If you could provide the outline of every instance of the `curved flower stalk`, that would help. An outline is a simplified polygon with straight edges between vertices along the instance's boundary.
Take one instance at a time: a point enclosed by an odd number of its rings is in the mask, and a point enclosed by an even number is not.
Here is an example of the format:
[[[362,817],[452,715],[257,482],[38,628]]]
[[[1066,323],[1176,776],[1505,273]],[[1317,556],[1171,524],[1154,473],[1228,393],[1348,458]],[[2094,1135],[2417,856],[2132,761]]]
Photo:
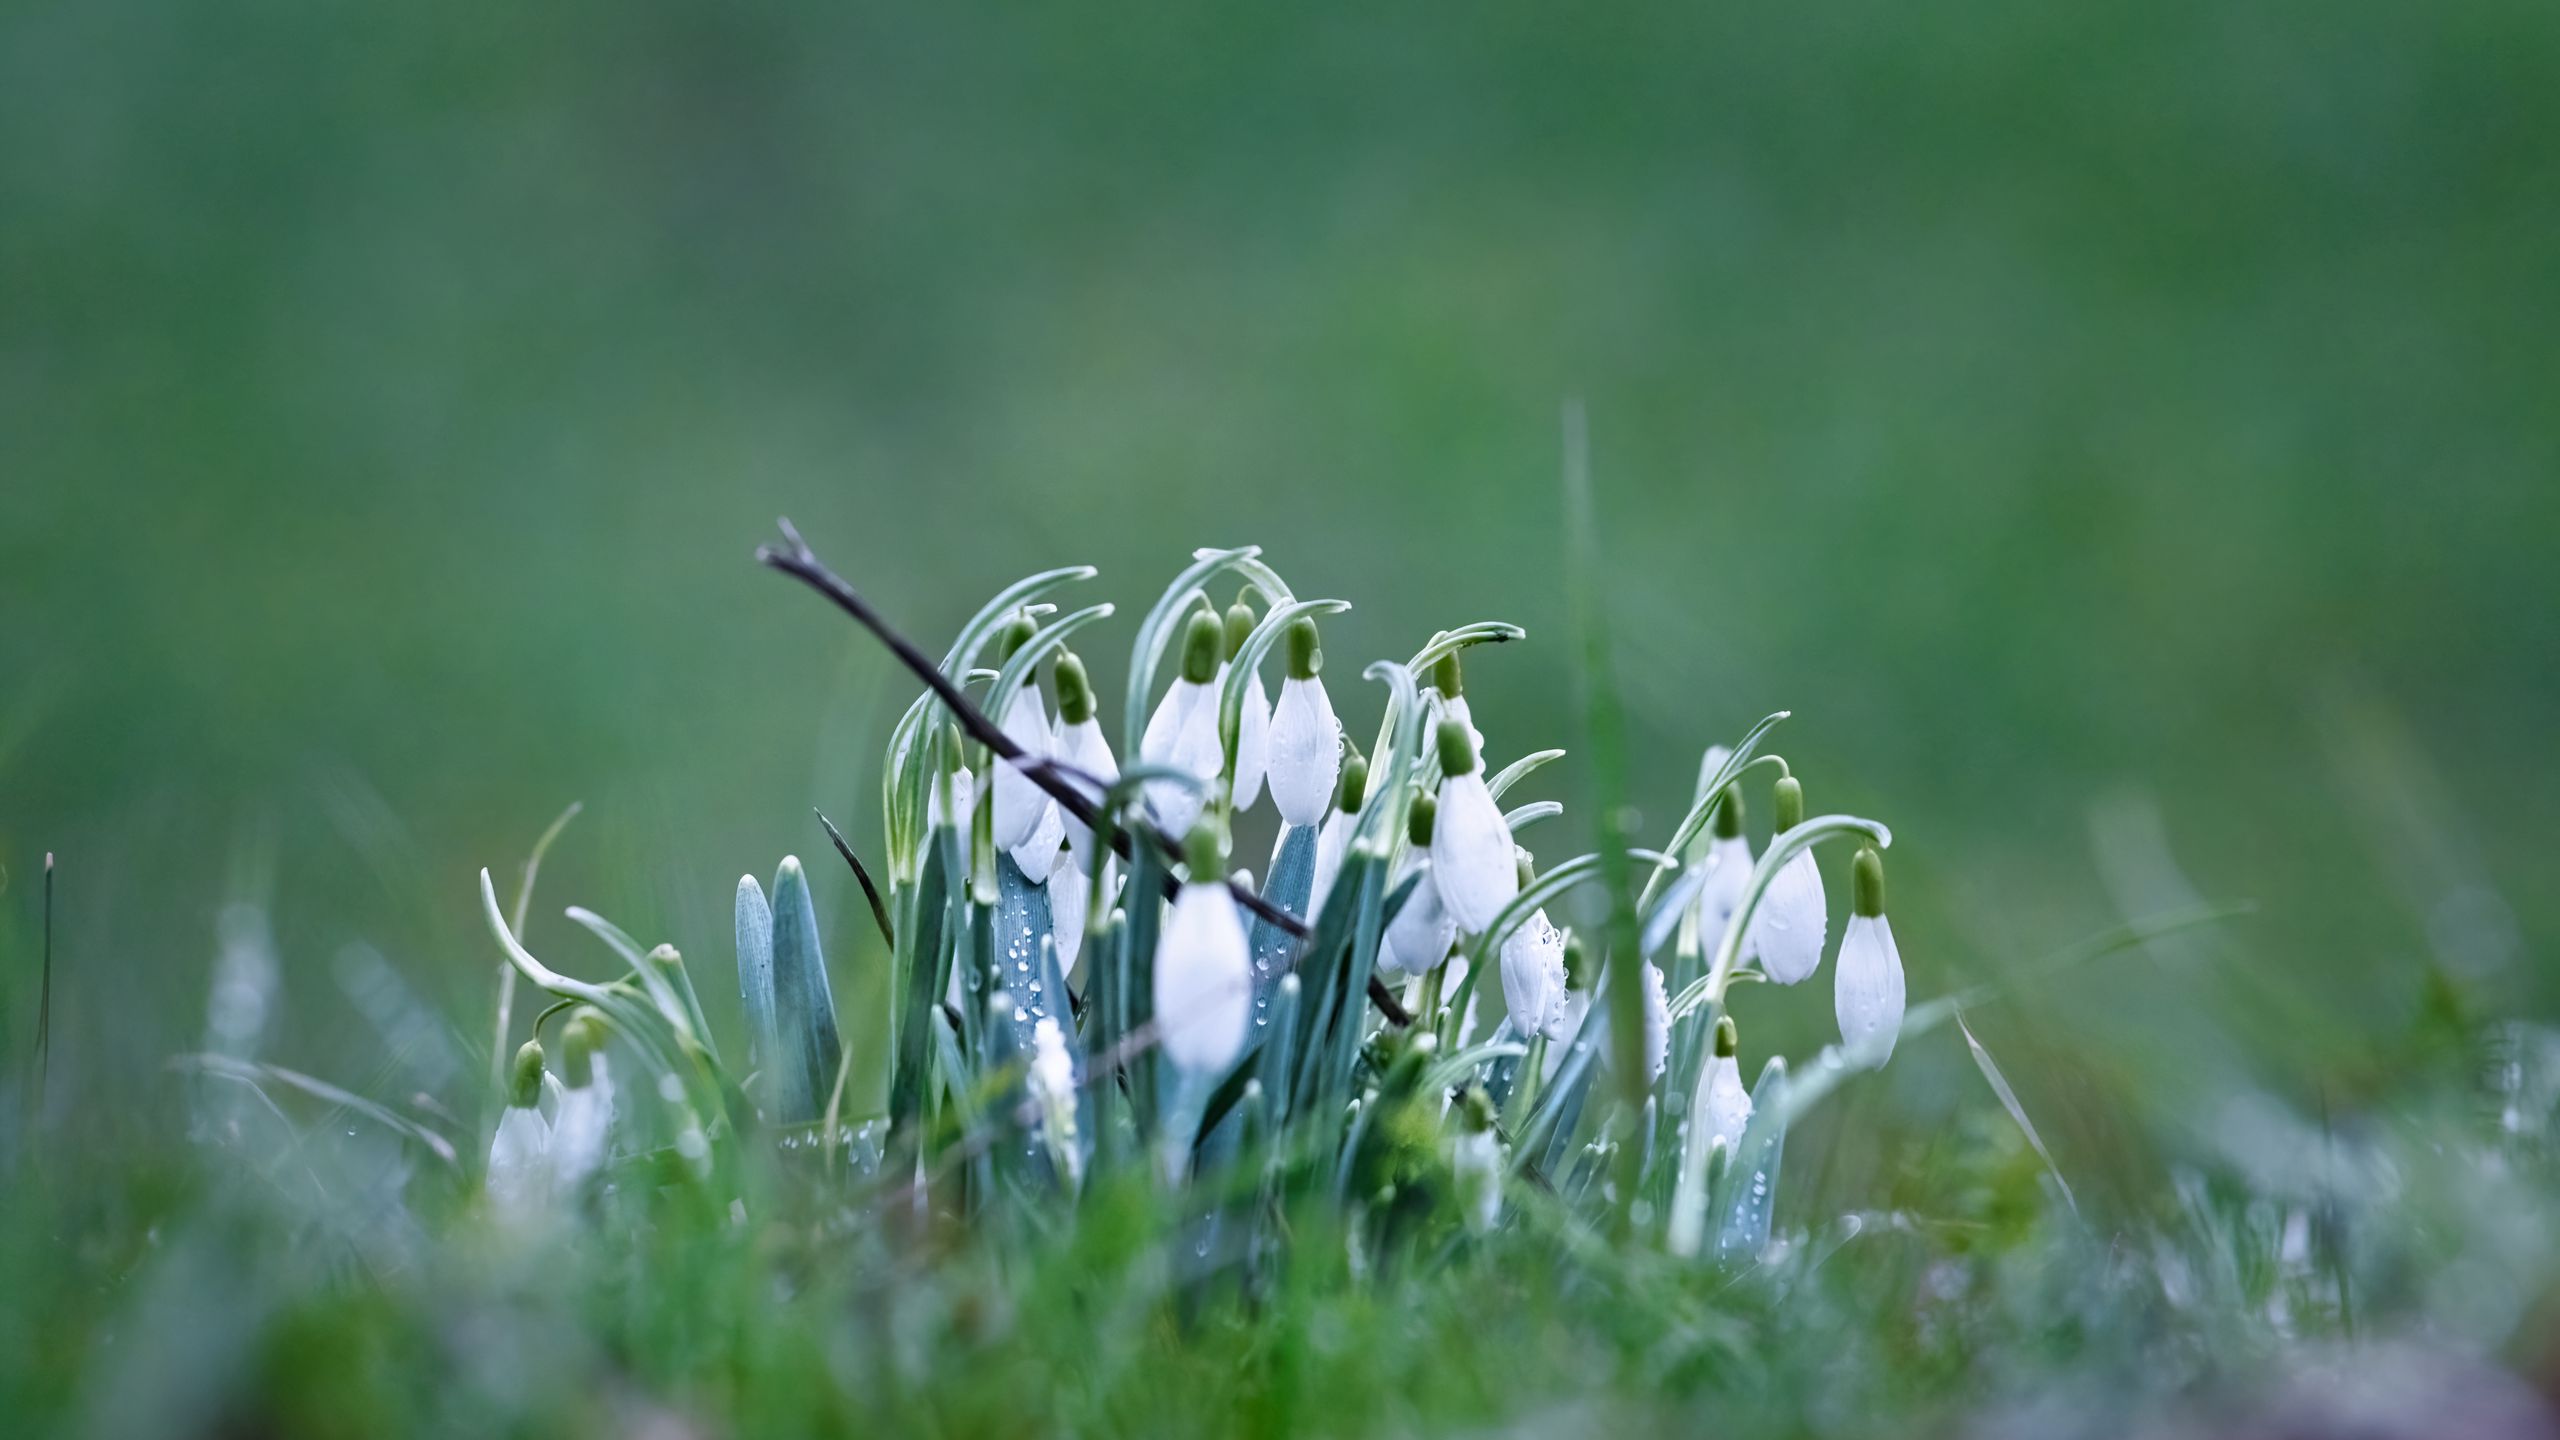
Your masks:
[[[1270,724],[1267,747],[1270,788],[1284,822],[1295,827],[1322,824],[1335,792],[1343,761],[1342,731],[1321,678],[1322,658],[1319,632],[1313,619],[1301,617],[1287,631],[1287,675]]]
[[[1437,749],[1444,777],[1437,796],[1438,815],[1429,850],[1441,897],[1462,934],[1482,934],[1519,890],[1514,841],[1498,804],[1487,789],[1478,750],[1463,719],[1443,719],[1437,733]]]
[[[1738,1031],[1730,1015],[1718,1018],[1703,1117],[1705,1144],[1710,1147],[1721,1145],[1729,1155],[1736,1152],[1753,1112],[1752,1098],[1740,1079],[1738,1060]]]
[[[1221,843],[1214,830],[1204,824],[1194,830],[1186,847],[1191,874],[1173,901],[1156,947],[1153,981],[1154,1014],[1164,1055],[1192,1081],[1213,1079],[1230,1069],[1242,1054],[1253,1008],[1250,958],[1246,934],[1235,903],[1221,878]]]
[[[1860,849],[1852,867],[1853,914],[1844,929],[1835,979],[1835,1008],[1846,1058],[1853,1063],[1879,1069],[1888,1061],[1904,1019],[1906,1001],[1904,970],[1885,910],[1884,872],[1879,851],[1871,847]]]
[[[1253,632],[1257,616],[1250,605],[1240,598],[1225,614],[1223,628],[1224,663],[1221,668],[1220,692],[1223,696],[1225,671],[1242,663],[1244,686],[1238,717],[1231,798],[1232,810],[1237,813],[1251,809],[1261,796],[1269,763],[1272,707],[1255,659],[1243,657],[1246,641]]]
[[[614,1107],[614,1090],[603,1045],[604,1027],[602,1016],[583,1007],[571,1019],[563,1031],[563,1091],[551,1132],[549,1155],[558,1194],[574,1197],[602,1167],[606,1156]]]
[[[485,1178],[486,1193],[497,1216],[511,1224],[529,1224],[545,1215],[551,1198],[552,1172],[548,1158],[552,1132],[539,1107],[543,1092],[544,1052],[539,1040],[528,1040],[518,1051],[511,1071],[508,1104],[494,1135]]]
[[[1415,877],[1412,892],[1387,925],[1378,951],[1377,968],[1381,976],[1420,975],[1442,963],[1457,938],[1457,921],[1448,913],[1430,856],[1437,825],[1437,803],[1428,795],[1413,797],[1408,813],[1407,873]]]
[[[1359,823],[1360,811],[1367,789],[1368,769],[1365,759],[1354,752],[1343,761],[1331,811],[1324,817],[1318,837],[1309,905],[1309,916],[1321,916]]]
[[[1827,936],[1827,903],[1821,875],[1810,850],[1800,850],[1777,872],[1754,918],[1744,946],[1746,954],[1756,955],[1771,980],[1788,986],[1802,982],[1818,969]],[[1774,809],[1776,829],[1782,833],[1803,823],[1804,803],[1801,783],[1787,775],[1776,783]]]
[[[1213,788],[1222,768],[1216,695],[1223,633],[1217,620],[1204,610],[1194,614],[1185,635],[1182,675],[1166,693],[1151,716],[1140,743],[1140,758],[1148,764],[1167,767],[1197,777],[1203,784],[1199,787],[1152,781],[1145,789],[1146,804],[1155,821],[1170,833],[1186,833],[1200,816],[1208,790]]]

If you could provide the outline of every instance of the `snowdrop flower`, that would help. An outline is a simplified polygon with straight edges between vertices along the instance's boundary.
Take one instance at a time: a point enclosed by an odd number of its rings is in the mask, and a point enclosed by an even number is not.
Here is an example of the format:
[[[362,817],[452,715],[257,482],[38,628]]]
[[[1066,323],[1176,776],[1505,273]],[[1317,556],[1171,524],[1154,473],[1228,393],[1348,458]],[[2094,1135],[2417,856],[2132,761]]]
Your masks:
[[[1849,1062],[1879,1068],[1888,1060],[1904,1017],[1906,1000],[1904,970],[1885,911],[1884,875],[1880,854],[1872,847],[1860,849],[1853,864],[1853,914],[1844,928],[1835,975],[1835,1009]]]
[[[560,1194],[574,1196],[604,1164],[613,1109],[613,1089],[603,1048],[604,1026],[600,1015],[584,1008],[570,1020],[563,1033],[565,1088],[551,1132],[549,1155],[555,1184]]]
[[[1663,970],[1647,961],[1642,968],[1645,988],[1644,1045],[1644,1063],[1649,1080],[1659,1080],[1667,1066],[1667,1049],[1670,1018],[1666,981]]]
[[[1419,975],[1442,963],[1456,937],[1456,923],[1445,908],[1433,864],[1428,858],[1436,827],[1436,805],[1430,796],[1415,797],[1408,819],[1409,857],[1408,873],[1418,875],[1410,896],[1387,924],[1376,966],[1383,975],[1408,974]]]
[[[1524,1040],[1540,1034],[1553,1035],[1563,1021],[1567,983],[1564,959],[1565,938],[1540,908],[1502,940],[1500,977],[1512,1028]]]
[[[540,1216],[549,1202],[551,1173],[547,1158],[552,1130],[540,1112],[545,1053],[538,1040],[526,1042],[517,1052],[511,1073],[509,1104],[497,1128],[491,1147],[486,1176],[486,1191],[496,1212],[508,1222],[525,1222]]]
[[[1320,916],[1341,869],[1358,823],[1367,785],[1367,768],[1365,760],[1355,752],[1343,762],[1333,810],[1325,817],[1318,835],[1308,913],[1310,920]]]
[[[1758,956],[1771,981],[1792,985],[1810,977],[1818,968],[1827,935],[1827,902],[1820,873],[1809,847],[1799,851],[1781,867],[1762,896],[1751,923],[1746,949]],[[1801,784],[1790,775],[1776,782],[1775,823],[1780,834],[1802,823],[1804,804]]]
[[[1460,1132],[1453,1142],[1451,1161],[1453,1181],[1461,1213],[1470,1232],[1481,1235],[1490,1232],[1498,1222],[1502,1206],[1503,1167],[1499,1139],[1494,1129],[1495,1113],[1489,1097],[1480,1086],[1469,1086],[1461,1105]]]
[[[1058,762],[1091,781],[1079,778],[1073,782],[1091,799],[1099,803],[1102,789],[1118,779],[1119,768],[1098,722],[1093,691],[1082,660],[1071,652],[1061,652],[1054,671],[1058,700],[1057,732],[1051,752]],[[1088,877],[1093,874],[1095,841],[1090,827],[1060,811],[1062,824],[1073,855],[1074,867]]]
[[[1042,1137],[1054,1166],[1063,1182],[1072,1190],[1081,1178],[1082,1153],[1077,1141],[1077,1085],[1074,1061],[1066,1046],[1063,1033],[1055,1017],[1041,1017],[1033,1027],[1031,1060],[1026,1078],[1027,1091],[1038,1114]]]
[[[1259,800],[1265,782],[1269,753],[1272,706],[1258,669],[1248,678],[1241,708],[1232,795],[1232,810],[1239,813],[1249,809]],[[1223,640],[1226,664],[1231,665],[1237,658],[1257,619],[1251,607],[1241,599],[1225,613]],[[1223,666],[1218,682],[1222,690],[1225,678]]]
[[[1728,1154],[1735,1153],[1753,1112],[1753,1103],[1741,1080],[1737,1056],[1738,1034],[1730,1015],[1718,1019],[1704,1114],[1704,1144],[1723,1144]]]
[[[1222,769],[1222,748],[1219,736],[1217,677],[1222,638],[1219,622],[1206,611],[1194,612],[1185,636],[1182,672],[1152,713],[1141,740],[1141,757],[1147,764],[1167,766],[1198,777],[1206,785],[1213,785]],[[1177,834],[1186,833],[1203,810],[1207,791],[1169,781],[1157,781],[1146,785],[1146,802],[1158,825]]]
[[[1463,934],[1477,934],[1487,929],[1518,890],[1515,846],[1500,809],[1487,788],[1479,755],[1462,720],[1444,719],[1436,737],[1444,778],[1437,797],[1438,815],[1429,853],[1442,900]]]
[[[1286,633],[1288,673],[1270,723],[1267,748],[1270,787],[1283,821],[1293,827],[1323,823],[1342,764],[1341,730],[1320,675],[1322,659],[1317,628],[1311,619],[1302,618],[1292,623]],[[1239,748],[1239,772],[1243,767],[1243,749]],[[1247,803],[1239,797],[1239,810]]]
[[[1743,804],[1738,788],[1729,785],[1720,797],[1713,813],[1710,844],[1703,862],[1706,877],[1696,902],[1695,915],[1701,940],[1711,950],[1719,941],[1747,891],[1755,860],[1744,832]]]
[[[1173,902],[1156,951],[1153,981],[1154,1013],[1164,1053],[1177,1069],[1192,1077],[1213,1078],[1227,1071],[1240,1056],[1248,1034],[1252,1001],[1249,945],[1235,902],[1220,877],[1222,842],[1206,824],[1192,832],[1187,848],[1190,875]]]
[[[992,840],[998,849],[1012,851],[1029,840],[1047,812],[1055,810],[1052,798],[1023,773],[1021,762],[1007,760],[992,767]],[[1045,759],[1052,746],[1052,730],[1036,684],[1024,684],[1013,694],[999,723],[1006,737],[1022,750],[1025,760]],[[1000,663],[1011,659],[1037,633],[1030,616],[1017,613],[1000,631],[997,648]]]

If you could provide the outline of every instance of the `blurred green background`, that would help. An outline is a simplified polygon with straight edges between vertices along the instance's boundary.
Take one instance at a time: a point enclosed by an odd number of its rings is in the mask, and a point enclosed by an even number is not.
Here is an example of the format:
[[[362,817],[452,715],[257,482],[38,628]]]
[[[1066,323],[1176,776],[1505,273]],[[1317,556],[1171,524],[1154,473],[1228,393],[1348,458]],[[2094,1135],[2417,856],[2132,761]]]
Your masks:
[[[564,802],[588,805],[547,871],[535,948],[596,965],[556,908],[580,900],[723,968],[734,876],[825,849],[810,804],[876,832],[876,744],[911,690],[838,615],[747,560],[779,513],[930,647],[1010,577],[1090,561],[1125,612],[1088,651],[1107,653],[1192,546],[1257,542],[1301,590],[1358,603],[1328,634],[1338,703],[1365,737],[1377,711],[1353,664],[1477,617],[1520,621],[1533,643],[1479,658],[1470,683],[1497,758],[1576,739],[1559,534],[1558,403],[1588,400],[1645,815],[1657,837],[1684,802],[1698,750],[1772,709],[1815,802],[1893,821],[1896,914],[1916,998],[2067,941],[2119,914],[2092,808],[2138,836],[2147,805],[2200,892],[2262,905],[2232,936],[2238,962],[2309,1009],[2226,1003],[2214,1024],[2292,1083],[2376,1085],[2371,1053],[2408,1027],[2434,963],[2544,1008],[2560,683],[2551,554],[2560,523],[2560,10],[2544,3],[1740,5],[859,10],[835,5],[180,6],[104,1],[0,10],[0,855],[12,924],[31,926],[42,851],[63,853],[55,1106],[105,1108],[196,1035],[216,913],[235,895],[269,902],[292,984],[278,1059],[341,1072],[374,1045],[330,980],[346,946],[371,945],[457,1016],[483,1014],[496,957],[477,927],[472,872],[510,872]],[[2187,985],[2110,966],[2040,998],[2028,1015],[2178,1033]],[[2074,1034],[2010,1020],[2030,1102],[2069,1115]],[[1830,1001],[1814,987],[1767,1001],[1777,1044],[1819,1039]],[[816,866],[845,938],[850,885]]]

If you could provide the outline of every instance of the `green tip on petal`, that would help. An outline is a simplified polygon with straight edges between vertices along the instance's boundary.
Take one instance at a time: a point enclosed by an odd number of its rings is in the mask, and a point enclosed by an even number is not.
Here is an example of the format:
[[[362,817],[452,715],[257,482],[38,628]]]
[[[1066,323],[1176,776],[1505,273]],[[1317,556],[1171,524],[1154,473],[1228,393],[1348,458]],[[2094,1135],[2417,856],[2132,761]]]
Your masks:
[[[1320,672],[1322,664],[1319,630],[1311,617],[1302,616],[1289,624],[1286,632],[1287,674],[1292,679],[1312,679]]]
[[[1095,715],[1095,696],[1085,667],[1080,658],[1072,652],[1061,651],[1056,662],[1054,673],[1057,691],[1060,720],[1069,725],[1082,724]]]
[[[1455,719],[1440,722],[1436,738],[1441,770],[1445,775],[1456,776],[1472,773],[1478,767],[1474,743],[1467,726]]]
[[[1718,839],[1730,839],[1742,836],[1744,825],[1743,802],[1738,787],[1728,786],[1719,799],[1713,822],[1713,834]]]
[[[1866,917],[1880,917],[1886,914],[1884,871],[1880,854],[1873,846],[1860,849],[1853,862],[1852,885],[1853,914]]]
[[[1184,680],[1197,684],[1206,684],[1215,678],[1222,656],[1222,631],[1218,619],[1206,609],[1194,612],[1186,630],[1182,671]]]
[[[1738,1051],[1738,1029],[1730,1015],[1719,1017],[1715,1030],[1714,1053],[1717,1058],[1733,1057]]]
[[[1456,699],[1463,695],[1462,666],[1457,653],[1453,651],[1440,657],[1434,664],[1432,675],[1432,686],[1446,699]]]
[[[1368,771],[1365,759],[1355,753],[1347,757],[1342,769],[1336,795],[1336,807],[1346,814],[1357,814],[1364,800],[1368,779]]]
[[[516,1108],[534,1108],[539,1102],[546,1054],[539,1040],[529,1040],[519,1048],[514,1060],[510,1078],[510,1105]]]
[[[1029,643],[1036,633],[1036,623],[1028,613],[1016,611],[1001,627],[996,638],[996,652],[1000,664],[1011,659],[1023,646]]]
[[[1776,830],[1781,833],[1802,823],[1805,809],[1802,785],[1794,776],[1788,775],[1779,779],[1774,788],[1773,816]]]
[[[1185,840],[1184,852],[1190,880],[1194,883],[1219,883],[1223,880],[1226,845],[1225,838],[1218,827],[1211,821],[1205,819],[1194,827]]]
[[[1223,625],[1223,658],[1231,661],[1239,655],[1258,618],[1252,607],[1240,597],[1225,613]]]

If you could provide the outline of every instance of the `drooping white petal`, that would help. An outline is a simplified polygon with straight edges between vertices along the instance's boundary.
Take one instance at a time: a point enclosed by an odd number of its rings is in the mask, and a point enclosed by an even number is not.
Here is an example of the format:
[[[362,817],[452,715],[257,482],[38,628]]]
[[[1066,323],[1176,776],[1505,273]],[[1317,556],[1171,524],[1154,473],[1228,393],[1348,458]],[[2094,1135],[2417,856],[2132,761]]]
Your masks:
[[[1563,936],[1540,909],[1503,941],[1501,949],[1501,977],[1506,1005],[1513,1029],[1523,1040],[1548,1031],[1560,1016],[1566,984]]]
[[[1502,1204],[1503,1169],[1499,1141],[1494,1131],[1489,1129],[1459,1134],[1454,1141],[1451,1159],[1453,1181],[1466,1225],[1471,1232],[1479,1235],[1491,1232],[1499,1220]]]
[[[1222,768],[1222,746],[1219,738],[1217,697],[1213,685],[1177,680],[1151,717],[1141,743],[1141,757],[1149,763],[1169,766],[1213,784]],[[1146,802],[1158,825],[1178,837],[1188,832],[1206,803],[1206,790],[1159,780],[1146,785]]]
[[[1481,934],[1519,890],[1515,845],[1498,805],[1490,795],[1480,767],[1473,773],[1445,778],[1440,790],[1431,846],[1432,862],[1445,905],[1463,934]]]
[[[1827,906],[1820,873],[1809,850],[1797,852],[1779,869],[1754,914],[1745,950],[1758,956],[1771,981],[1792,985],[1810,977],[1818,968],[1827,935]]]
[[[1268,743],[1270,788],[1283,820],[1292,825],[1312,825],[1322,821],[1334,795],[1341,764],[1341,731],[1320,676],[1285,680],[1272,719]]]
[[[1669,1006],[1665,975],[1658,966],[1648,962],[1643,966],[1645,991],[1644,1062],[1648,1079],[1659,1080],[1666,1066],[1669,1023]]]
[[[965,768],[958,768],[950,774],[950,787],[954,802],[952,814],[947,823],[939,784],[929,787],[927,812],[929,828],[938,828],[948,823],[965,833],[973,822],[977,800],[974,776]]]
[[[1442,982],[1443,1004],[1451,1002],[1464,986],[1472,966],[1466,955],[1458,954],[1449,958]],[[1461,1048],[1468,1044],[1475,1030],[1482,989],[1480,985],[1468,992],[1466,1009],[1459,1018],[1455,1029],[1454,1046]]]
[[[992,835],[996,848],[1010,850],[1022,845],[1055,802],[1011,760],[995,764],[991,787],[993,804]],[[1053,742],[1051,726],[1037,688],[1026,685],[1013,695],[1002,722],[1003,732],[1032,759],[1047,758]]]
[[[1066,823],[1062,812],[1053,800],[1042,807],[1039,820],[1028,837],[1011,851],[1016,864],[1033,884],[1044,883],[1065,852]]]
[[[1569,991],[1563,996],[1554,1021],[1548,1030],[1549,1046],[1541,1072],[1541,1082],[1552,1080],[1565,1059],[1569,1055],[1587,1020],[1591,1007],[1591,991]]]
[[[1835,1010],[1849,1062],[1880,1068],[1889,1058],[1903,1020],[1906,1004],[1904,971],[1887,917],[1880,916],[1852,916],[1845,926],[1836,965]]]
[[[1093,777],[1091,782],[1079,779],[1071,782],[1091,800],[1100,802],[1101,788],[1117,780],[1120,771],[1097,718],[1088,717],[1079,723],[1060,725],[1054,754],[1059,761],[1076,772]],[[1094,840],[1090,826],[1060,812],[1077,868],[1088,876],[1092,875]]]
[[[1378,969],[1385,974],[1420,974],[1438,965],[1447,955],[1456,935],[1456,922],[1447,912],[1432,868],[1426,865],[1419,868],[1420,877],[1408,899],[1388,925],[1380,946]]]
[[[564,1091],[552,1129],[549,1150],[556,1185],[562,1194],[572,1194],[603,1165],[612,1116],[613,1090],[605,1057],[600,1053],[593,1057],[593,1074],[588,1084]]]
[[[1318,834],[1307,918],[1312,922],[1323,913],[1324,906],[1338,877],[1358,821],[1358,814],[1335,811],[1325,816]]]
[[[1718,945],[1731,918],[1740,905],[1755,864],[1748,838],[1737,836],[1712,840],[1703,864],[1706,877],[1694,906],[1700,939],[1710,952]]]
[[[1269,760],[1272,705],[1259,671],[1248,678],[1240,715],[1232,802],[1234,810],[1240,813],[1251,808],[1258,800],[1263,789]]]
[[[1248,1032],[1253,999],[1247,938],[1236,905],[1225,886],[1210,881],[1185,884],[1172,904],[1156,953],[1153,986],[1154,1011],[1164,1053],[1177,1068],[1196,1076],[1223,1074],[1240,1057]]]
[[[509,1106],[505,1112],[493,1138],[486,1177],[486,1189],[496,1213],[511,1223],[521,1223],[541,1217],[550,1201],[551,1169],[547,1158],[552,1129],[536,1107]]]
[[[1070,864],[1054,866],[1047,879],[1045,887],[1051,910],[1053,937],[1060,973],[1072,977],[1079,957],[1089,910],[1091,880]]]
[[[1721,1140],[1730,1154],[1736,1149],[1753,1112],[1752,1101],[1741,1080],[1737,1056],[1710,1056],[1709,1088],[1706,1102],[1704,1143],[1711,1145]]]

